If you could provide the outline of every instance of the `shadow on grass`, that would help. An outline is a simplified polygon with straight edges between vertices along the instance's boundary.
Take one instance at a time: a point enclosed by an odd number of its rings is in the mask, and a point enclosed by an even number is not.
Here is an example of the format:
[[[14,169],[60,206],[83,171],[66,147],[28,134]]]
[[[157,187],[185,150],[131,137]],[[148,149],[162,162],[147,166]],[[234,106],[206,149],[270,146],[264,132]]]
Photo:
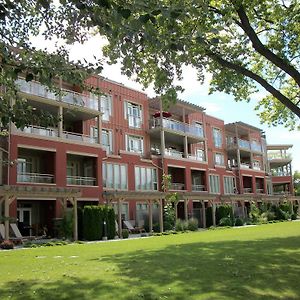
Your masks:
[[[158,299],[267,299],[300,299],[299,279],[300,275],[300,237],[289,237],[254,241],[237,241],[183,244],[171,245],[159,250],[146,250],[102,257],[91,259],[94,264],[111,263],[116,266],[116,282],[107,282],[105,278],[96,280],[85,280],[79,277],[70,277],[54,282],[50,281],[41,286],[41,282],[21,280],[7,283],[0,291],[1,299],[13,298],[18,300],[29,299],[54,299],[58,300],[67,299],[124,299],[128,300],[141,299],[153,300]],[[161,237],[156,237],[157,243],[160,243]]]

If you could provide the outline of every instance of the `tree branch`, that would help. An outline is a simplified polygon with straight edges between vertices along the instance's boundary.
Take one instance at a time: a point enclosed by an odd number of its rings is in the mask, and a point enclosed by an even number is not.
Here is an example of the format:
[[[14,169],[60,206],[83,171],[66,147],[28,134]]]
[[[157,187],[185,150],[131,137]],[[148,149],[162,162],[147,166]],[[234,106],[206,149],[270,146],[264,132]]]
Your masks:
[[[222,66],[229,69],[236,71],[236,72],[241,74],[252,79],[258,83],[263,87],[271,94],[300,118],[300,108],[278,90],[276,89],[264,79],[258,75],[249,70],[242,66],[228,61],[219,55],[210,51],[211,52],[207,52],[207,55]]]
[[[240,5],[236,10],[241,21],[241,27],[250,39],[255,50],[263,56],[268,60],[288,74],[295,80],[299,87],[300,87],[300,73],[293,66],[288,63],[283,59],[273,53],[272,51],[265,47],[259,39],[253,28],[251,26],[247,15],[242,5]]]

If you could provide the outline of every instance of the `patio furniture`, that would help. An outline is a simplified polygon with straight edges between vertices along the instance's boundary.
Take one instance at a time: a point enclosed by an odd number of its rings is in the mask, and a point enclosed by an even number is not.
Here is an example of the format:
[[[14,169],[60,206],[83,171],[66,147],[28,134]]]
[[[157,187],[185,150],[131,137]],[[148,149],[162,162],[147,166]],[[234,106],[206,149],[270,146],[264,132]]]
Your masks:
[[[141,233],[143,230],[143,228],[138,227],[134,227],[129,221],[125,221],[125,219],[123,222],[125,226],[129,231],[131,233]]]

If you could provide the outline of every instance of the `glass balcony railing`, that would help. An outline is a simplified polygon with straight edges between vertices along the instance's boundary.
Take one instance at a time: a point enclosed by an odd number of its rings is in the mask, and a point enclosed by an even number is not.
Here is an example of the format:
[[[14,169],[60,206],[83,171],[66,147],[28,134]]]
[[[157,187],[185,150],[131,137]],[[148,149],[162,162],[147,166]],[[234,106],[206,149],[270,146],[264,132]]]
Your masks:
[[[38,82],[34,81],[27,82],[23,79],[18,79],[16,82],[19,87],[20,91],[29,94],[34,95],[48,99],[59,101],[78,106],[84,107],[98,111],[99,109],[98,100],[92,99],[87,95],[81,94],[76,92],[62,89],[62,93],[61,98],[57,95],[49,90]]]
[[[239,147],[245,149],[250,150],[250,142],[246,140],[238,139],[238,143]]]
[[[262,145],[259,143],[255,141],[251,141],[251,150],[254,151],[258,152],[262,152]]]
[[[203,128],[191,125],[181,122],[164,118],[163,119],[163,125],[162,123],[163,128],[172,130],[177,132],[191,135],[203,138],[204,136]],[[154,118],[150,123],[150,128],[156,128],[161,127],[161,120],[158,118]]]
[[[178,158],[183,158],[183,152],[178,151],[173,149],[165,149],[165,153],[166,155]]]
[[[63,131],[63,137],[66,139],[77,141],[89,143],[97,143],[97,139],[94,137],[78,133]]]
[[[17,182],[22,183],[39,183],[50,184],[54,183],[54,175],[50,174],[31,173],[25,172],[18,172],[17,175]]]
[[[201,185],[197,184],[198,185],[193,184],[192,187],[192,191],[206,191],[205,185]]]
[[[278,160],[276,159],[281,160],[281,159],[283,160],[287,160],[292,159],[291,153],[282,153],[279,151],[277,152],[268,152],[267,156],[269,160]]]
[[[67,184],[70,185],[78,185],[91,186],[95,186],[96,184],[96,178],[92,177],[76,176],[67,176]]]
[[[23,130],[19,129],[22,131],[26,133],[27,133],[44,136],[52,137],[56,137],[58,136],[57,129],[51,128],[47,128],[38,126],[34,126],[33,125],[29,126],[25,126]]]
[[[170,186],[170,190],[185,190],[185,184],[183,183],[171,183]]]

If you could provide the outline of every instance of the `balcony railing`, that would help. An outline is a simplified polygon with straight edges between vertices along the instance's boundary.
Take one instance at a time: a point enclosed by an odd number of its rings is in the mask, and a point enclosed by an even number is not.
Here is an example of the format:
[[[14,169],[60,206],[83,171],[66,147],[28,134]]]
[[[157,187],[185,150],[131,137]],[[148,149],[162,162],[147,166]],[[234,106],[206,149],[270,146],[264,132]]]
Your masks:
[[[181,122],[164,118],[163,117],[163,122],[162,127],[168,129],[182,133],[191,135],[203,138],[204,136],[203,128],[191,125]],[[150,128],[154,128],[161,127],[161,122],[160,118],[155,118],[150,121]]]
[[[205,160],[206,162],[205,157],[201,157],[194,155],[188,155],[188,158],[192,160],[195,160],[205,162]]]
[[[170,190],[185,190],[185,184],[183,183],[171,183],[170,186]]]
[[[275,152],[271,152],[273,153],[268,152],[267,156],[269,160],[277,159],[281,160],[279,159],[292,159],[292,157],[290,153],[285,153]]]
[[[250,142],[246,140],[238,139],[238,143],[239,147],[245,149],[250,150]]]
[[[264,193],[264,189],[262,188],[257,188],[256,191],[257,194],[263,194]]]
[[[18,172],[17,175],[17,182],[24,183],[40,183],[49,184],[54,183],[54,175],[50,174],[31,173],[23,172]]]
[[[52,137],[56,137],[58,136],[57,129],[41,127],[39,126],[29,125],[31,126],[28,126],[24,127],[23,132],[38,135]]]
[[[183,152],[178,151],[173,149],[165,149],[165,153],[166,155],[178,158],[183,158]]]
[[[192,187],[192,191],[206,191],[205,185],[194,185],[193,183]]]
[[[279,171],[271,170],[272,176],[292,176],[291,172],[278,170]]]
[[[57,95],[49,90],[44,86],[38,82],[34,81],[27,82],[23,79],[18,79],[16,82],[19,87],[21,92],[34,95],[48,99],[59,101],[78,106],[89,108],[95,110],[99,110],[98,100],[92,99],[87,95],[81,94],[76,92],[62,89],[62,93],[61,98]]]
[[[251,168],[251,165],[247,163],[241,163],[240,166],[241,169],[247,169]]]
[[[96,184],[96,178],[92,177],[74,176],[67,176],[67,184],[70,185],[78,185],[91,186],[95,186]]]
[[[259,143],[255,141],[251,141],[251,150],[254,151],[258,152],[262,152],[262,145]]]
[[[252,193],[252,188],[245,188],[243,189],[244,193]]]
[[[68,139],[82,142],[91,143],[97,143],[97,138],[90,136],[78,133],[63,131],[63,137],[66,139]]]

